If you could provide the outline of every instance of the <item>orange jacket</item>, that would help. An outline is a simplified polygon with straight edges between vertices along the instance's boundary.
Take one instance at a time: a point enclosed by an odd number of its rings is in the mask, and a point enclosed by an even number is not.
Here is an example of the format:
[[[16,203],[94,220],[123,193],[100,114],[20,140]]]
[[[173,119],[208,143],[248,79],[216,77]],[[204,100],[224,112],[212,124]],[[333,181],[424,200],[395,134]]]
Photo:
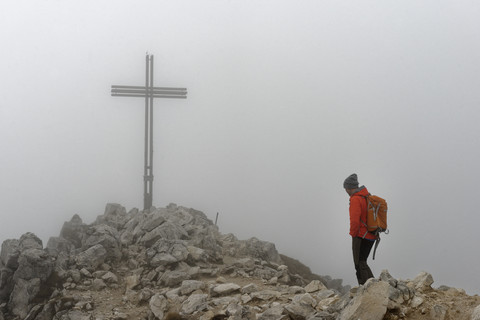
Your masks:
[[[366,187],[361,187],[359,191],[358,191],[350,197],[350,204],[349,208],[350,220],[350,235],[353,237],[358,237],[375,240],[376,236],[371,233],[367,232],[367,229],[363,222],[366,222],[367,214],[367,202],[365,198],[369,193]]]

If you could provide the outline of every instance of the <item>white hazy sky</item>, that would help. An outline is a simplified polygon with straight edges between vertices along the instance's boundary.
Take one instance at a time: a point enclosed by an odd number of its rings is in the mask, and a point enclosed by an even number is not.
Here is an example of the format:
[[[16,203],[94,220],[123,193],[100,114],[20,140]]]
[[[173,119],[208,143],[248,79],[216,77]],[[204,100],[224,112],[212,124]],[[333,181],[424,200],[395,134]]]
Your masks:
[[[432,273],[436,284],[465,288],[469,294],[480,293],[479,216],[476,191],[480,180],[478,165],[480,154],[480,2],[473,0],[282,1],[159,0],[116,1],[6,0],[0,1],[0,198],[0,240],[17,237],[30,230],[45,240],[59,234],[63,222],[77,212],[87,224],[93,222],[108,202],[120,203],[128,209],[143,206],[144,103],[142,99],[110,97],[111,84],[144,85],[146,51],[155,56],[155,86],[188,87],[188,100],[155,100],[154,206],[161,207],[171,202],[203,211],[213,220],[218,211],[220,231],[246,239],[252,236],[275,243],[279,251],[307,263],[315,273],[344,279],[344,284],[356,284],[348,225],[348,198],[342,187],[343,180],[354,171],[371,192],[388,199],[390,234],[384,237],[371,267],[376,275],[387,268],[395,278],[412,278],[423,270]]]

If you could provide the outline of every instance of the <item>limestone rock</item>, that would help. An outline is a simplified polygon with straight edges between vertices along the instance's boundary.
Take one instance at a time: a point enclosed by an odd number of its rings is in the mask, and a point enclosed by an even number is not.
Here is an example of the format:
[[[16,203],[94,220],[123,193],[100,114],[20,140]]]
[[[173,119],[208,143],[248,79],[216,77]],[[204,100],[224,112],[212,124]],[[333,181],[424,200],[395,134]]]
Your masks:
[[[238,285],[234,283],[228,283],[224,284],[221,284],[217,286],[214,287],[212,291],[212,295],[217,296],[226,295],[239,291],[241,287]]]
[[[20,252],[19,241],[14,239],[8,239],[10,240],[6,240],[2,243],[0,255],[1,263],[7,268],[14,270],[18,267],[18,258],[20,254]]]
[[[287,304],[284,308],[292,320],[304,320],[311,316],[315,313],[315,310],[310,306],[294,303],[289,303],[291,304]]]
[[[87,231],[89,235],[85,238],[85,247],[89,248],[98,245],[102,245],[107,252],[105,258],[106,259],[110,259],[118,261],[122,256],[120,248],[119,235],[118,231],[114,227],[104,224],[99,225],[95,225],[89,228]]]
[[[480,320],[480,305],[476,307],[473,312],[471,316],[471,320]]]
[[[95,270],[104,262],[107,256],[107,252],[101,244],[97,244],[78,254],[75,259],[78,267],[83,268],[84,267],[88,269]]]
[[[164,313],[167,309],[167,300],[164,296],[157,293],[157,294],[153,295],[150,300],[149,303],[150,309],[153,313],[158,319],[163,319]]]
[[[431,286],[434,282],[432,275],[426,272],[422,272],[416,276],[411,282],[411,284],[416,290],[420,290],[428,288],[431,288]]]
[[[312,280],[306,287],[305,285],[305,290],[307,293],[311,293],[327,289],[323,283],[321,281],[317,280]]]
[[[207,301],[208,295],[206,294],[192,294],[188,299],[183,302],[181,309],[182,312],[186,314],[191,314],[195,312],[195,311],[199,311],[206,310],[208,307]]]
[[[180,294],[183,295],[187,295],[197,290],[201,290],[205,288],[205,284],[203,281],[191,280],[184,280],[179,290]]]
[[[83,223],[81,219],[76,213],[69,222],[65,222],[62,228],[59,236],[73,243],[76,248],[81,248],[82,246],[83,240],[86,235],[87,226]]]
[[[369,279],[361,290],[347,306],[342,312],[338,320],[355,320],[359,319],[382,320],[386,314],[388,303],[388,294],[390,286],[387,282],[381,281],[374,279]]]

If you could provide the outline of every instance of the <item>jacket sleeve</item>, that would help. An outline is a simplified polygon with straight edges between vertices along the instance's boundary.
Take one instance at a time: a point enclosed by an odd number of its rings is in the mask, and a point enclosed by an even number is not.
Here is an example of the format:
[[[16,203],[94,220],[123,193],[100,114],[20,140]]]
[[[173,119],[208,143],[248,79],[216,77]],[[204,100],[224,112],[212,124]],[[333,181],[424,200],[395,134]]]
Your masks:
[[[353,238],[354,237],[358,236],[361,224],[360,220],[361,216],[361,198],[357,196],[355,196],[350,199],[349,215],[350,213],[350,234]]]

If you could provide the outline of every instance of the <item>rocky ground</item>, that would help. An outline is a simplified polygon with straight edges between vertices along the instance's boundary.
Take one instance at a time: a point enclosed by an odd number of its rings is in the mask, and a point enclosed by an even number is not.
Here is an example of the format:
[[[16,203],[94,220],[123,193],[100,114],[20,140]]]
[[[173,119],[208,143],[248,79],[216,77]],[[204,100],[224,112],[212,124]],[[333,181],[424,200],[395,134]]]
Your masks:
[[[342,280],[312,274],[308,268],[296,260],[279,254],[272,243],[255,239],[239,240],[232,234],[223,235],[203,212],[174,205],[142,212],[135,209],[128,212],[120,205],[108,204],[105,211],[94,223],[87,225],[76,215],[63,226],[59,237],[52,237],[44,249],[41,240],[31,233],[24,234],[21,238],[3,241],[0,255],[0,320],[26,319],[31,320],[81,320],[164,319],[168,312],[178,312],[183,319],[248,319],[269,320],[283,319],[304,320],[337,319],[341,320],[454,319],[480,320],[480,296],[467,296],[463,290],[448,287],[432,288],[433,277],[424,271],[412,280],[397,280],[384,270],[378,279],[371,279],[363,286],[352,288],[342,286]]]

